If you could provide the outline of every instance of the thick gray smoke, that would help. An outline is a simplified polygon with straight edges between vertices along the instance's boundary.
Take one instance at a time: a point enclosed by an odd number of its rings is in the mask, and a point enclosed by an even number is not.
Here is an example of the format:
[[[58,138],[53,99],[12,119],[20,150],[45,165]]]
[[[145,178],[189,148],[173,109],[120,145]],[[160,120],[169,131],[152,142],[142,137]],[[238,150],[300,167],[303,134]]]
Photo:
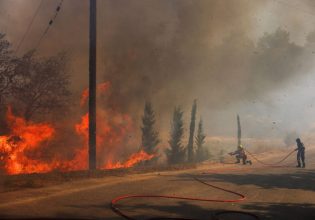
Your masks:
[[[309,42],[304,46],[298,45],[290,39],[290,33],[284,29],[280,28],[272,30],[255,40],[251,38],[254,27],[253,19],[255,14],[268,3],[261,1],[195,1],[149,1],[143,2],[107,1],[99,6],[104,10],[105,15],[100,25],[105,33],[102,39],[102,58],[99,62],[104,62],[104,79],[113,82],[113,103],[128,112],[134,112],[138,114],[142,109],[144,100],[149,99],[153,102],[165,125],[168,126],[168,117],[175,105],[182,105],[185,109],[189,109],[193,99],[197,98],[205,115],[214,110],[225,108],[242,100],[253,100],[280,88],[300,74],[306,73],[309,68],[313,58]]]
[[[207,118],[211,118],[211,111],[229,108],[233,108],[233,103],[245,100],[254,100],[280,88],[311,68],[314,45],[314,36],[310,35],[304,43],[298,45],[290,39],[290,33],[285,28],[271,29],[265,28],[267,33],[257,37],[257,15],[274,3],[267,1],[229,0],[176,0],[144,1],[98,0],[98,61],[99,81],[108,81],[112,82],[110,102],[105,104],[132,114],[137,122],[142,112],[144,100],[149,99],[154,105],[158,121],[163,130],[168,129],[171,112],[175,105],[182,105],[187,112],[196,97],[200,106],[200,113]],[[80,90],[87,85],[88,5],[86,0],[67,0],[64,4],[60,14],[41,46],[38,53],[46,55],[58,50],[70,51],[73,62],[73,86],[75,90]],[[17,43],[39,1],[18,1],[0,0],[1,18],[0,24],[4,30],[11,30],[5,21],[14,21],[19,29],[9,32],[8,37]],[[35,22],[23,48],[25,50],[32,48],[49,19],[58,1],[46,1]],[[293,19],[289,12],[278,16]],[[26,19],[23,24],[17,22],[19,17]],[[8,15],[3,8],[11,9]],[[305,5],[313,3],[304,1]]]

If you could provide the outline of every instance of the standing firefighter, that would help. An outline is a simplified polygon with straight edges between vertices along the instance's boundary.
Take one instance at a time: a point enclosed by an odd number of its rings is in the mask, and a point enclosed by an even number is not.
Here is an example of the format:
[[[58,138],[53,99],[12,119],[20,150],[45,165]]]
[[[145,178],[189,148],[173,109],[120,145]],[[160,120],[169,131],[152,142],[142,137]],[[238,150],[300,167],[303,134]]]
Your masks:
[[[237,161],[236,162],[236,163],[240,163],[241,159],[244,165],[248,163],[251,165],[253,163],[249,160],[247,160],[247,156],[244,149],[242,145],[238,145],[238,147],[236,151],[229,153],[231,155],[235,155]]]
[[[301,163],[302,164],[302,168],[305,168],[305,149],[304,145],[301,141],[300,138],[297,138],[296,140],[297,146],[298,147],[294,150],[297,151],[297,161],[298,165],[295,167],[301,167]]]

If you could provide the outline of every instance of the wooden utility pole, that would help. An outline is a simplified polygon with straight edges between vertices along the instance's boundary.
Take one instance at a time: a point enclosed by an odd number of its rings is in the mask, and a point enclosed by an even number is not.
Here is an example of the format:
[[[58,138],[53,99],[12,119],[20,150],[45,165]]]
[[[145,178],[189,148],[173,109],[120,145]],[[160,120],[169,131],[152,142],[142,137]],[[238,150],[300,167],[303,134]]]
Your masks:
[[[89,170],[96,170],[96,0],[90,0],[90,14],[89,37]]]

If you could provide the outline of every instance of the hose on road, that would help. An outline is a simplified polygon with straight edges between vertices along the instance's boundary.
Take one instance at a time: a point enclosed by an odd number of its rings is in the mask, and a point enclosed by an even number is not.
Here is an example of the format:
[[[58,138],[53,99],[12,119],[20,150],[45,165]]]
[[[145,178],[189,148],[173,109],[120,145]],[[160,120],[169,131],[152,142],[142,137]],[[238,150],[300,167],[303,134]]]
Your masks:
[[[173,199],[193,201],[209,202],[230,203],[236,203],[244,201],[247,198],[243,194],[211,184],[200,179],[195,177],[191,177],[196,181],[205,185],[213,188],[219,190],[235,195],[239,197],[238,199],[228,199],[230,200],[222,199],[208,199],[192,197],[171,196],[169,195],[125,195],[114,198],[111,202],[111,209],[117,214],[125,219],[130,220],[136,220],[136,219],[126,214],[121,210],[117,207],[117,203],[123,200],[135,198],[147,198],[154,199],[152,198],[169,199]],[[253,219],[260,220],[260,218],[255,214],[247,212],[241,211],[231,211],[227,210],[227,211],[216,212],[213,216],[215,220],[219,220],[221,216],[233,214],[244,215],[250,217]],[[246,150],[247,153],[258,162],[266,166],[273,167],[277,167],[277,165],[281,163],[291,156],[295,150],[291,152],[278,162],[272,164],[266,163],[260,160],[250,152]],[[197,219],[181,218],[164,218],[158,217],[160,218],[149,218],[146,220],[163,220],[161,219],[168,220],[195,220]]]
[[[246,198],[243,194],[230,190],[220,187],[214,185],[195,177],[191,177],[198,182],[213,188],[216,189],[235,195],[239,197],[238,199],[231,199],[227,200],[219,199],[208,199],[192,197],[171,196],[167,195],[126,195],[120,196],[116,198],[111,201],[111,209],[117,214],[125,219],[130,220],[136,220],[136,219],[124,213],[117,207],[117,203],[122,200],[133,198],[149,198],[172,199],[185,200],[194,201],[209,202],[230,203],[235,203],[242,202]],[[219,216],[227,213],[240,214],[253,217],[254,219],[259,220],[259,218],[257,215],[250,213],[238,211],[225,211],[223,212],[219,212],[214,214],[215,219],[218,219]],[[187,220],[195,220],[197,219],[181,218],[149,218],[148,220],[166,219]]]

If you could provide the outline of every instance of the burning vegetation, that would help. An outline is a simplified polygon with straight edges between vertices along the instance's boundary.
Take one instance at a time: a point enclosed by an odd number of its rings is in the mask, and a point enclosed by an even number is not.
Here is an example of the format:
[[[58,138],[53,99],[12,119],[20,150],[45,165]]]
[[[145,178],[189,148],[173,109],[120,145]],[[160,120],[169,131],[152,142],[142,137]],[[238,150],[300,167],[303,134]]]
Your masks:
[[[55,128],[61,123],[39,116],[44,113],[48,115],[58,109],[58,114],[63,109],[67,109],[69,94],[69,77],[66,70],[65,55],[59,55],[45,59],[34,58],[34,53],[29,53],[21,58],[13,57],[9,49],[11,45],[4,39],[4,35],[0,35],[1,52],[1,80],[0,84],[2,109],[6,108],[6,112],[3,112],[0,141],[0,169],[8,174],[37,173],[49,172],[54,170],[67,171],[87,169],[88,147],[88,114],[84,113],[80,121],[70,127],[76,136],[71,138],[81,140],[79,146],[64,146],[72,151],[69,157],[62,156],[62,152],[58,152],[59,148],[55,148],[54,142],[57,136],[62,136],[61,140],[66,141],[66,135],[60,134],[62,130]],[[155,155],[149,154],[142,150],[136,153],[130,153],[130,157],[117,154],[127,145],[134,145],[127,135],[135,132],[131,117],[109,107],[105,108],[97,108],[99,122],[98,126],[97,141],[98,167],[102,169],[128,168],[142,161],[151,160]],[[110,87],[110,83],[106,82],[98,85],[99,98],[104,98]],[[80,104],[83,109],[89,96],[86,88],[82,94]],[[64,117],[65,124],[69,123]],[[117,158],[126,158],[121,161]]]
[[[42,155],[57,131],[51,124],[45,123],[36,123],[28,121],[21,117],[15,116],[12,112],[11,107],[8,107],[6,118],[10,131],[10,135],[0,136],[0,145],[1,165],[7,174],[36,173],[48,172],[54,170],[66,171],[87,169],[88,147],[87,149],[88,127],[88,114],[83,115],[81,122],[74,126],[78,136],[82,136],[84,143],[82,147],[75,150],[73,159],[69,160],[61,160],[57,154],[45,160]],[[142,161],[149,160],[156,156],[148,154],[142,150],[133,154],[124,162],[115,159],[115,146],[122,143],[125,133],[130,128],[128,123],[130,122],[129,118],[124,116],[116,115],[116,128],[111,125],[109,121],[100,127],[100,131],[97,136],[97,147],[98,155],[107,155],[106,159],[99,158],[102,163],[99,167],[102,169],[129,168]],[[123,125],[124,122],[128,124]]]
[[[313,69],[313,57],[315,45],[315,33],[311,30],[301,32],[301,42],[286,28],[251,29],[264,26],[260,18],[264,13],[257,13],[265,4],[261,2],[217,1],[164,1],[147,4],[112,1],[100,4],[99,8],[108,10],[105,17],[98,22],[98,43],[98,66],[99,78],[107,82],[98,84],[97,117],[97,167],[104,169],[133,166],[138,163],[145,164],[155,164],[161,158],[171,164],[177,163],[201,161],[208,158],[208,153],[203,147],[206,139],[202,121],[196,121],[196,103],[192,107],[190,124],[184,122],[184,111],[197,96],[207,111],[204,116],[206,121],[211,124],[209,132],[219,130],[218,135],[231,131],[214,119],[226,121],[225,116],[215,117],[212,113],[218,110],[229,108],[229,114],[233,111],[234,102],[244,101],[255,109],[257,100],[265,94],[269,94]],[[13,51],[13,47],[4,34],[0,34],[0,169],[9,174],[40,172],[48,172],[56,169],[63,171],[87,169],[88,149],[88,116],[87,111],[88,89],[84,89],[80,100],[78,94],[72,94],[85,86],[84,77],[87,73],[86,62],[86,35],[88,24],[86,16],[81,16],[86,7],[86,1],[78,2],[64,15],[70,23],[60,22],[58,28],[58,34],[49,35],[39,51],[26,51],[37,43],[36,34],[26,37],[30,42],[18,53]],[[155,115],[151,102],[146,102],[142,119],[139,114],[145,100],[156,100],[155,110],[159,113],[158,123],[162,136],[155,128]],[[76,48],[70,62],[66,53],[60,53],[53,55],[53,51],[69,49]],[[16,14],[16,4],[10,2],[4,5]],[[252,129],[253,136],[259,135],[268,130]],[[187,143],[183,143],[185,129],[189,130]],[[168,140],[163,142],[161,136],[165,141],[170,120],[171,126]],[[44,20],[46,13],[39,13],[38,21]],[[169,114],[178,103],[184,108],[176,107],[173,115]],[[39,33],[41,26],[34,26],[35,33]],[[73,22],[82,24],[79,28],[74,28]],[[10,39],[20,38],[9,32]],[[6,23],[8,29],[14,21]],[[70,74],[69,66],[74,74]],[[284,142],[289,143],[291,138]]]
[[[30,122],[28,122],[23,118],[13,115],[11,107],[8,107],[7,114],[6,116],[8,125],[10,129],[10,135],[6,136],[0,136],[0,144],[1,162],[4,167],[5,171],[9,174],[29,173],[40,172],[46,172],[50,171],[54,169],[58,166],[58,161],[52,161],[49,163],[45,162],[40,158],[41,154],[41,149],[47,142],[53,138],[55,130],[51,125],[43,123],[37,124]]]
[[[62,53],[46,58],[38,58],[35,52],[29,52],[20,58],[13,55],[10,43],[6,40],[4,35],[0,33],[0,93],[1,120],[0,139],[0,171],[9,174],[36,173],[50,172],[54,170],[65,171],[82,170],[88,168],[88,122],[89,116],[85,109],[88,98],[88,88],[82,92],[80,103],[83,116],[74,116],[69,119],[67,117],[71,109],[73,95],[70,91],[69,76],[67,69],[67,55]],[[146,152],[140,148],[136,152],[125,146],[136,146],[136,142],[130,137],[135,131],[132,118],[127,114],[113,108],[106,103],[111,87],[110,82],[99,83],[97,89],[99,102],[104,104],[98,106],[97,113],[98,126],[97,131],[97,168],[104,169],[129,168],[143,161],[151,160],[157,154]],[[71,139],[77,141],[69,141]]]
[[[0,123],[0,172],[8,175],[50,172],[56,170],[63,172],[88,169],[88,144],[89,116],[87,112],[88,89],[84,89],[77,106],[75,100],[78,95],[72,93],[70,87],[70,76],[67,69],[68,57],[64,52],[47,58],[38,57],[35,51],[31,51],[20,57],[15,56],[12,52],[10,43],[6,40],[4,35],[0,33]],[[145,165],[156,165],[161,155],[165,153],[167,160],[170,164],[200,161],[195,155],[194,138],[199,137],[198,151],[202,152],[203,141],[205,137],[201,127],[199,136],[194,136],[197,105],[194,101],[191,117],[191,124],[189,142],[188,147],[183,144],[184,131],[183,112],[178,106],[175,110],[170,133],[169,148],[161,148],[160,143],[159,133],[155,128],[155,114],[151,102],[145,101],[141,130],[142,135],[141,140],[137,139],[138,131],[134,116],[124,109],[119,100],[115,99],[117,92],[116,84],[112,84],[112,80],[97,84],[97,132],[96,137],[97,169],[106,169],[129,168],[138,164]],[[80,115],[74,113],[74,107],[79,107]],[[187,160],[187,148],[189,148],[189,156]]]
[[[58,152],[49,154],[49,157],[45,156],[45,151],[50,148],[54,148],[53,141],[60,131],[56,129],[54,123],[46,122],[34,122],[14,114],[12,108],[9,106],[6,113],[6,123],[9,131],[7,135],[0,136],[0,154],[1,168],[8,174],[43,173],[55,170],[64,171],[84,170],[88,168],[88,128],[89,116],[87,112],[82,116],[80,121],[72,126],[77,138],[81,141],[81,145],[76,147],[68,146],[73,150],[71,158],[62,158]],[[117,158],[123,158],[121,154],[128,145],[135,146],[136,142],[128,137],[135,132],[132,118],[128,114],[123,114],[110,108],[109,109],[98,107],[97,112],[98,130],[97,128],[97,160],[99,169],[108,169],[127,168],[132,167],[138,164],[156,164],[159,154],[158,144],[160,143],[158,132],[154,130],[155,116],[152,106],[150,102],[146,102],[142,119],[143,126],[141,127],[142,135],[142,146],[136,153],[132,153],[124,161]],[[170,164],[186,162],[186,147],[182,146],[183,130],[183,126],[182,111],[179,107],[175,109],[171,130],[170,147],[166,153]],[[110,82],[105,82],[98,85],[98,98],[103,98],[110,93]],[[196,142],[198,142],[198,152],[202,149],[205,136],[202,130],[202,124],[200,121]],[[80,104],[83,109],[88,101],[88,90],[86,89],[82,92]],[[196,113],[196,101],[194,101],[192,113],[192,123],[195,123]],[[189,163],[200,159],[191,155]],[[193,149],[193,143],[190,143],[191,148]],[[193,138],[193,132],[190,137]]]

